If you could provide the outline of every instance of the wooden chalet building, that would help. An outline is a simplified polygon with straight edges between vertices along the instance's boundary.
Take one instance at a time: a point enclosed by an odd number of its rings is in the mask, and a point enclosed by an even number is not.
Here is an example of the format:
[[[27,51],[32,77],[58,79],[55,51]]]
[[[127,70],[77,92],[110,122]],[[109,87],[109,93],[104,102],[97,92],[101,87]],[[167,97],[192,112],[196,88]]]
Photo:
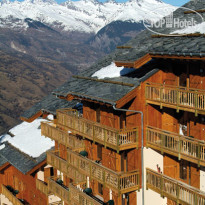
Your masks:
[[[25,135],[25,131],[28,136],[33,134],[30,127],[34,127],[31,122],[31,126],[25,129],[20,125],[18,125],[9,131],[7,134],[0,136],[0,205],[43,205],[49,204],[50,205],[57,205],[60,199],[55,196],[48,194],[48,191],[45,182],[47,182],[47,178],[53,175],[53,168],[47,165],[46,158],[46,152],[41,151],[39,157],[34,157],[29,155],[25,153],[23,148],[21,149],[17,146],[22,143],[23,143],[26,149],[33,144],[31,140],[25,139],[25,142],[21,142],[22,138],[18,139],[21,135]],[[23,115],[28,116],[36,116],[45,118],[49,113],[55,114],[56,106],[59,108],[62,108],[74,105],[77,103],[72,103],[56,98],[52,95],[50,95],[37,104],[27,112]],[[44,189],[40,191],[38,187],[41,187],[44,186]],[[36,124],[37,126],[36,130],[40,126],[40,122]],[[13,129],[17,133],[17,137],[13,132]],[[34,140],[37,138],[36,133],[33,139]],[[42,138],[40,132],[38,137]],[[11,139],[11,142],[7,141],[7,140]],[[14,138],[15,143],[12,142]],[[49,145],[45,145],[45,147]],[[32,113],[37,112],[34,114]],[[54,149],[54,142],[53,147]]]
[[[61,107],[56,104],[55,119],[51,122],[41,122],[41,134],[55,141],[55,149],[47,152],[47,164],[54,169],[53,175],[44,178],[44,182],[38,185],[38,189],[49,195],[53,194],[61,199],[61,204],[68,205],[97,205],[104,204],[127,205],[166,205],[184,204],[197,205],[205,205],[205,38],[202,34],[174,37],[152,36],[152,32],[144,31],[125,46],[119,47],[117,51],[78,75],[73,77],[67,82],[53,92],[54,95],[64,102],[80,101],[83,105],[82,110],[75,110],[73,105]],[[37,106],[22,115],[23,120],[31,122],[41,115]],[[203,1],[190,2],[184,6],[198,10],[205,5]],[[173,14],[182,18],[195,13],[185,13],[179,9]],[[117,68],[121,71],[119,76],[112,75]]]

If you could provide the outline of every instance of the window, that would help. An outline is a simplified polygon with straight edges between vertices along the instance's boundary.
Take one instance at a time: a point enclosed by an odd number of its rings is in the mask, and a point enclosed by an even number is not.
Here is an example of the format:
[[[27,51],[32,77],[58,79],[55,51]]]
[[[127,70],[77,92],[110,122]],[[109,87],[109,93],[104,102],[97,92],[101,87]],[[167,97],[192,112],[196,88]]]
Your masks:
[[[96,111],[96,122],[100,123],[100,108],[97,108]]]
[[[183,180],[187,180],[187,163],[183,160],[181,160],[180,163],[180,178]]]
[[[103,185],[100,183],[98,183],[98,190],[99,194],[103,195]]]

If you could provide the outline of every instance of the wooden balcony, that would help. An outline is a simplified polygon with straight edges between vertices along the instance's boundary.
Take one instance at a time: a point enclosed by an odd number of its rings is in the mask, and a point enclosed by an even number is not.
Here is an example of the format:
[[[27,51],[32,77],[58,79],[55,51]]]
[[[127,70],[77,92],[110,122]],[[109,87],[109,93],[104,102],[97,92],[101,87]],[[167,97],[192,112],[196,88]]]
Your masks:
[[[138,147],[138,130],[137,128],[120,130],[116,129],[85,119],[77,114],[77,113],[71,110],[67,110],[65,109],[63,110],[58,110],[57,113],[57,125],[64,126],[66,127],[75,134],[81,135],[81,136],[104,145],[105,147],[109,147],[119,152],[120,150],[124,150]]]
[[[162,154],[165,153],[175,156],[177,156],[180,161],[181,158],[194,163],[198,164],[198,166],[203,165],[201,166],[205,166],[205,141],[203,141],[188,137],[180,135],[176,133],[170,132],[156,128],[148,126],[146,128],[146,146],[157,150],[161,151]]]
[[[75,205],[85,205],[83,204],[90,205],[101,205],[101,203],[100,203],[82,191],[71,184],[69,184],[69,187],[63,186],[57,183],[54,178],[50,178],[48,181],[48,183],[49,191],[60,198],[60,199],[68,204]]]
[[[166,197],[172,200],[177,202],[177,204],[194,205],[201,205],[205,204],[205,192],[200,191],[200,190],[186,184],[177,180],[171,178],[167,176],[154,171],[150,169],[146,169],[146,183],[147,189],[151,189],[156,192],[160,194],[161,194],[162,197]]]
[[[70,167],[73,167],[73,169],[77,169],[80,173],[90,177],[91,181],[93,179],[99,182],[105,186],[114,190],[120,194],[129,192],[134,191],[139,189],[139,171],[125,172],[116,172],[93,161],[85,157],[84,157],[77,153],[71,150],[66,151],[68,152],[67,162]]]
[[[67,132],[60,129],[61,128],[56,127],[56,125],[52,123],[46,122],[42,122],[41,125],[41,135],[43,135],[52,139],[53,140],[57,141],[58,143],[62,144],[71,149],[75,149],[75,150],[84,148],[84,144],[83,140],[78,138],[70,133]]]
[[[70,197],[71,205],[85,205],[83,204],[88,205],[103,205],[97,201],[80,190],[71,184],[69,184]]]
[[[161,109],[163,106],[175,109],[178,111],[181,110],[190,112],[194,112],[196,116],[199,114],[205,114],[205,90],[201,90],[192,88],[181,87],[177,86],[171,86],[159,84],[147,84],[146,87],[146,102],[151,104],[160,105]]]
[[[125,193],[140,189],[139,188],[139,171],[125,172],[116,172],[97,163],[87,158],[82,156],[74,151],[68,150],[67,157],[67,161],[59,157],[59,153],[58,151],[52,152],[47,152],[47,163],[51,165],[55,168],[62,172],[74,180],[75,180],[75,184],[82,183],[86,181],[86,176],[89,176],[91,180],[93,179],[101,183],[105,186],[114,190],[119,193]]]
[[[49,178],[48,181],[48,188],[50,192],[57,196],[62,200],[68,204],[70,204],[69,188],[61,185],[57,183],[54,179],[55,178]]]
[[[13,205],[23,205],[23,204],[17,197],[12,194],[14,193],[12,193],[6,188],[7,187],[2,184],[2,194],[5,195],[6,199],[7,197],[9,201],[13,203]]]
[[[46,195],[50,194],[49,193],[47,184],[44,184],[46,183],[38,179],[36,179],[36,188]]]
[[[48,152],[47,153],[47,163],[49,164],[64,174],[68,177],[72,179],[73,179],[76,184],[81,183],[86,181],[86,176],[80,173],[76,170],[69,166],[66,160],[62,159],[59,155],[59,153],[50,151]]]

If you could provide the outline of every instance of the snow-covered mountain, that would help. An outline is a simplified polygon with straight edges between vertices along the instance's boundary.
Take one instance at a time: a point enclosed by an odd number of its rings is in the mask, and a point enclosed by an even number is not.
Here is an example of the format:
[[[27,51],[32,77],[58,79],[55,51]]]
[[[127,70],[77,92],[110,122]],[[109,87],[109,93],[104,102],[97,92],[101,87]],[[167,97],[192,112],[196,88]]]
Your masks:
[[[34,20],[39,21],[52,27],[56,29],[67,31],[74,31],[90,33],[96,33],[102,28],[108,24],[114,21],[124,21],[139,22],[144,19],[149,20],[157,20],[168,14],[170,12],[176,9],[176,8],[170,5],[166,4],[159,0],[130,0],[124,3],[118,3],[113,0],[110,0],[104,3],[99,2],[96,0],[87,0],[71,1],[69,0],[60,5],[53,0],[25,0],[22,2],[17,1],[11,2],[8,0],[4,0],[0,2],[0,27],[18,28],[22,28],[27,29],[27,24],[25,24],[24,19],[29,18]]]

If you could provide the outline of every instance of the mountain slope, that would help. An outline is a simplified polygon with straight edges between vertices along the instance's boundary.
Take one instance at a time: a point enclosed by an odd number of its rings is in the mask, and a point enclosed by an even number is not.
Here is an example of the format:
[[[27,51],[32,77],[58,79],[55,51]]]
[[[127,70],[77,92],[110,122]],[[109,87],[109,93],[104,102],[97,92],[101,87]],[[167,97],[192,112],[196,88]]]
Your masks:
[[[22,2],[17,1],[13,2],[5,1],[0,3],[0,32],[1,36],[0,47],[0,76],[1,80],[0,85],[0,133],[4,130],[16,124],[21,113],[39,100],[50,91],[66,81],[71,75],[87,68],[93,63],[107,53],[112,51],[116,46],[124,43],[133,37],[137,32],[144,28],[141,21],[147,14],[147,18],[156,18],[156,14],[150,11],[152,8],[164,5],[161,1],[155,0],[135,0],[124,3],[118,3],[110,1],[103,4],[95,0],[82,0],[75,2],[68,1],[61,5],[51,0],[26,0]],[[173,10],[173,6],[168,6],[169,10]],[[165,15],[164,11],[158,16]]]
[[[59,63],[54,61],[52,62],[45,62],[45,63],[34,61],[36,60],[24,54],[8,54],[3,51],[0,51],[0,115],[0,134],[6,129],[10,127],[15,125],[18,121],[20,115],[23,111],[31,106],[37,102],[50,91],[55,88],[67,79],[71,74],[71,72]]]
[[[145,28],[142,22],[136,23],[137,22],[127,21],[114,21],[104,27],[99,31],[98,31],[96,35],[89,40],[88,43],[89,44],[93,47],[102,51],[105,53],[109,53],[113,51],[116,47],[125,43],[135,36],[141,31],[145,29]]]
[[[26,30],[26,26],[23,24],[22,20],[29,18],[43,23],[53,27],[53,28],[65,31],[75,31],[91,33],[93,32],[96,33],[102,28],[106,25],[114,21],[127,21],[138,22],[144,20],[157,20],[175,9],[173,6],[166,4],[161,1],[157,0],[131,0],[127,2],[123,3],[117,3],[114,1],[110,1],[103,3],[101,3],[96,0],[88,0],[72,1],[68,1],[60,5],[55,2],[51,0],[25,0],[22,2],[15,1],[13,2],[2,2],[0,6],[0,17],[4,21],[0,23],[4,28],[8,25],[14,27],[14,28],[19,27],[20,23]],[[10,18],[19,19],[16,22],[10,23]],[[157,9],[157,12],[154,10]]]

